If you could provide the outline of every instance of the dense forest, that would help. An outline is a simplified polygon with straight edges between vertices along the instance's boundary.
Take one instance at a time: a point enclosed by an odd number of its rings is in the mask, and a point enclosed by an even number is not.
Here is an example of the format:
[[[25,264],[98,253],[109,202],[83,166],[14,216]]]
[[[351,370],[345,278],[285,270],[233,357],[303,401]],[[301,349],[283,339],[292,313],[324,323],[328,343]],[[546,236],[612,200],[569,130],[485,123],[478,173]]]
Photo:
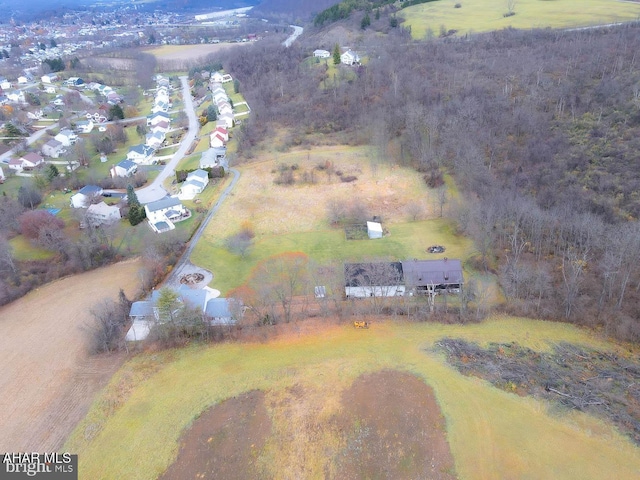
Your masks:
[[[639,305],[640,276],[633,267],[640,258],[640,236],[636,219],[640,213],[638,139],[640,131],[640,71],[636,57],[640,46],[640,25],[629,25],[617,28],[568,32],[545,30],[527,32],[508,30],[454,40],[412,41],[408,33],[398,28],[382,39],[371,37],[358,47],[370,60],[361,67],[341,67],[335,75],[327,75],[328,65],[306,61],[315,47],[314,36],[287,49],[262,43],[224,59],[225,68],[239,78],[254,115],[242,126],[240,152],[246,157],[277,128],[286,128],[288,134],[281,148],[326,141],[373,144],[381,160],[409,164],[431,177],[450,172],[468,201],[452,206],[461,231],[475,238],[479,253],[474,266],[498,273],[508,301],[505,307],[513,312],[606,327],[609,332],[632,339],[640,339]]]

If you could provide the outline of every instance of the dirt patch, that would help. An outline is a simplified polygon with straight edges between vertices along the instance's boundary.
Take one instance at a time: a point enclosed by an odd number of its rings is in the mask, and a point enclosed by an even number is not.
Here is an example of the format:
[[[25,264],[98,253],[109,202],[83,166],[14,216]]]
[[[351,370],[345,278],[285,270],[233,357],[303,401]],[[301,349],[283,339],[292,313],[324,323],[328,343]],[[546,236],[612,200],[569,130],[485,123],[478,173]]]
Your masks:
[[[556,345],[552,353],[540,353],[514,343],[490,344],[486,350],[476,344],[457,339],[443,339],[437,344],[447,355],[448,361],[463,374],[477,376],[504,390],[521,395],[529,395],[551,401],[569,408],[587,412],[612,422],[622,431],[629,435],[636,444],[640,444],[640,358],[622,358],[615,354],[587,349],[566,343]]]
[[[105,384],[122,363],[124,355],[90,357],[87,352],[87,338],[82,328],[91,318],[89,311],[101,298],[115,299],[121,287],[131,298],[138,291],[138,272],[141,266],[140,261],[128,261],[90,272],[65,278],[42,287],[0,309],[0,349],[2,361],[0,380],[0,451],[54,451],[60,448],[71,431],[86,413],[96,394]]]
[[[392,371],[381,371],[361,377],[342,396],[343,411],[336,420],[346,439],[346,447],[337,455],[339,478],[358,479],[384,478],[389,479],[455,479],[453,458],[446,437],[445,423],[431,388],[418,378],[410,374]]]
[[[266,410],[264,392],[252,391],[225,401],[205,411],[193,424],[183,437],[177,459],[159,479],[164,480],[182,480],[188,478],[222,479],[226,480],[260,478],[254,461],[263,447],[271,431],[271,421]]]

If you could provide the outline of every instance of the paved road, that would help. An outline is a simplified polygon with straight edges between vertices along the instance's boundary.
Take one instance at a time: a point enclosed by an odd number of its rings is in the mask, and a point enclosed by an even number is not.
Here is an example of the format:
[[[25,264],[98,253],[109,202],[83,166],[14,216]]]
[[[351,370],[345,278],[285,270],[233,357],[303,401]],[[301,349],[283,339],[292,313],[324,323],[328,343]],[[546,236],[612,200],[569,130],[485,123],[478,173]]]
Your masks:
[[[217,212],[224,201],[229,195],[237,183],[240,177],[239,171],[233,168],[229,169],[233,173],[234,177],[229,185],[224,190],[215,204],[211,209],[197,230],[193,235],[188,245],[180,259],[179,259],[171,273],[165,281],[165,285],[179,285],[179,279],[183,269],[190,266],[190,257],[192,252],[209,222],[211,219]]]
[[[166,179],[173,176],[176,167],[179,162],[186,154],[196,137],[199,127],[188,82],[188,76],[180,76],[183,92],[184,109],[188,117],[189,123],[188,131],[182,141],[180,146],[172,158],[167,164],[164,169],[149,186],[136,190],[137,197],[142,204],[144,204],[161,199],[168,195],[167,191],[164,189],[163,184]]]
[[[299,26],[291,25],[290,25],[294,30],[294,31],[283,43],[284,47],[289,47],[303,32],[303,28]]]

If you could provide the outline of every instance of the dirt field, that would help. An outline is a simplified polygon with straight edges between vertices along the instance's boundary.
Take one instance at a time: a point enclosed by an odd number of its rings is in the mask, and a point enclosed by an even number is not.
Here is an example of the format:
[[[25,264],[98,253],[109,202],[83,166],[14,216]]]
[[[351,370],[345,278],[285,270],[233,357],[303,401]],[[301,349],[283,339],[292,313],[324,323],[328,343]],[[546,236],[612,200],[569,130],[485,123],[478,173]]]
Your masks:
[[[123,361],[123,355],[105,357],[89,357],[86,350],[86,337],[82,328],[91,318],[88,312],[96,302],[103,298],[115,298],[122,287],[130,298],[137,292],[139,261],[128,261],[115,265],[53,282],[0,309],[0,358],[2,365],[0,380],[0,451],[51,451],[61,447],[67,436],[87,411],[95,395],[107,382]]]
[[[317,443],[325,444],[325,478],[367,479],[372,478],[404,479],[427,478],[436,480],[455,478],[453,460],[445,435],[445,423],[431,388],[414,375],[392,371],[383,371],[359,377],[353,385],[342,393],[339,413],[325,424],[318,422],[315,408],[309,408],[308,398],[303,387],[297,385],[287,390],[286,400],[270,405],[291,418],[306,417],[303,423],[314,426],[315,436],[299,435]],[[271,441],[276,444],[298,443],[298,438],[289,438],[287,429],[274,428],[265,404],[270,398],[260,391],[253,391],[225,401],[203,413],[183,436],[178,458],[160,478],[164,480],[191,478],[222,479],[227,480],[253,478],[304,478],[304,466],[284,465],[277,471],[266,472],[259,467],[270,462],[269,450],[264,448],[270,435],[276,435]],[[301,455],[285,457],[295,462]],[[328,437],[338,437],[336,442],[327,442]]]
[[[213,53],[217,53],[226,49],[250,45],[250,43],[220,43],[216,44],[177,45],[166,45],[156,48],[145,50],[146,53],[151,53],[160,61],[172,61],[193,60],[201,58]]]

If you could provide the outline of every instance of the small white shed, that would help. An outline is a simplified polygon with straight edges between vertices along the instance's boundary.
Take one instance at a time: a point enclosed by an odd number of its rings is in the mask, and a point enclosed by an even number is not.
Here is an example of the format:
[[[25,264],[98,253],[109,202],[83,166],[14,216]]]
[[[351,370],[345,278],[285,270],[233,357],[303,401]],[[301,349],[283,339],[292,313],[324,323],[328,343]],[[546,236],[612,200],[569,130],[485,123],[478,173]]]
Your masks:
[[[381,223],[367,221],[367,229],[368,237],[371,239],[382,238],[383,236],[383,231]]]

